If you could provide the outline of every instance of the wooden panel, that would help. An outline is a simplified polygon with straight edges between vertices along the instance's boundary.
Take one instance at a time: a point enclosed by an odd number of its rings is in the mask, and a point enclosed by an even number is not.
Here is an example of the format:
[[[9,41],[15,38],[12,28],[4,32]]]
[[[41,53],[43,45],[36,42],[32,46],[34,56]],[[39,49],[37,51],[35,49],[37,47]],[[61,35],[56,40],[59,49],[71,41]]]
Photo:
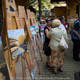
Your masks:
[[[26,15],[25,12],[24,6],[18,6],[19,16],[19,18],[25,18]]]
[[[66,8],[67,7],[55,7],[54,9],[55,13],[54,11],[56,17],[57,15],[58,17],[63,16],[66,18],[67,17]]]
[[[29,28],[30,24],[30,22],[28,18],[27,17],[27,16],[24,6],[20,6],[18,7],[19,15],[22,15],[18,17],[20,17],[21,26],[23,23],[23,26],[26,30],[27,35],[30,41],[31,39],[31,32]],[[21,10],[22,8],[22,12]],[[30,12],[28,13],[30,14]],[[31,15],[29,15],[29,16],[30,16]],[[21,20],[21,18],[22,18],[22,19]]]
[[[68,12],[67,16],[67,20],[69,24],[70,28],[70,31],[72,29],[74,22],[78,17],[78,14],[76,12],[76,7],[77,3],[75,1],[73,2],[69,2],[71,3],[67,2],[67,7],[68,9],[67,14]],[[73,5],[75,6],[72,6]]]
[[[33,70],[34,72],[38,71],[38,68],[40,73],[40,69],[39,60],[38,61],[36,57],[38,56],[35,57],[35,53],[36,54],[40,53],[37,51],[36,53],[34,46],[35,44],[36,49],[38,49],[37,47],[36,40],[35,38],[33,43],[32,39],[33,41],[31,33],[29,26],[30,28],[30,25],[34,25],[36,23],[35,16],[32,12],[31,13],[29,9],[29,11],[26,16],[26,13],[25,8],[23,6],[19,6],[18,9],[18,11],[17,11],[15,2],[14,2],[15,0],[11,2],[7,2],[7,0],[6,1],[6,7],[4,9],[6,10],[5,14],[7,14],[3,17],[6,17],[4,24],[6,24],[5,27],[7,28],[6,31],[6,37],[4,37],[4,38],[6,42],[5,49],[5,53],[4,53],[8,69],[10,77],[11,80],[17,80],[21,75],[21,80],[25,80],[26,75],[27,75],[25,71],[26,71],[25,66],[27,66],[27,68],[29,71],[30,75],[29,75],[31,78],[32,80],[32,74]],[[16,55],[19,52],[17,51],[20,50],[22,51],[23,50],[18,48],[23,48],[19,45],[23,44],[21,43],[21,39],[24,43],[25,39],[25,36],[26,38],[26,42],[25,45],[27,45],[26,43],[29,43],[30,48],[30,52],[29,54],[27,50],[24,50],[26,51],[22,53],[24,53],[23,56],[21,52],[21,55]],[[13,6],[16,8],[14,9],[16,10],[12,11],[8,9],[5,9],[9,7],[9,5]],[[20,39],[19,35],[22,34],[24,35],[24,39],[22,36]],[[27,65],[25,65],[23,64],[26,59],[26,61]],[[14,56],[13,57],[13,53],[15,53],[16,56]],[[25,32],[24,34],[21,30],[25,31]],[[31,21],[32,24],[30,24],[30,19]],[[5,32],[4,30],[3,28],[3,32]],[[20,30],[19,32],[17,31]],[[31,54],[31,59],[30,57]],[[19,16],[18,14],[19,12]],[[2,36],[4,36],[3,34]],[[16,52],[14,51],[16,51],[18,52]],[[32,60],[32,64],[31,62]],[[20,71],[20,75],[19,73]]]
[[[6,15],[3,16],[6,17],[4,24],[7,24],[7,25],[5,25],[5,28],[7,28],[7,32],[8,32],[8,30],[15,30],[18,29],[20,27],[20,22],[19,22],[18,14],[17,14],[16,9],[12,11],[10,10],[9,10],[9,5],[13,6],[14,7],[16,8],[15,2],[14,2],[15,0],[13,2],[8,2],[8,0],[4,0],[4,1],[6,4],[3,5],[6,5],[4,9],[6,10],[6,12],[4,12]],[[12,53],[11,53],[10,45],[12,45],[10,44],[10,40],[9,40],[9,34],[7,35],[7,33],[5,33],[7,37],[4,37],[7,44],[3,47],[7,50],[5,50],[4,55],[5,55],[5,59],[6,59],[7,67],[8,67],[9,75],[10,75],[10,78],[11,80],[16,80],[16,78],[17,76],[16,76],[16,70],[15,67],[16,67],[15,62],[16,62],[17,58],[15,59],[14,60],[12,59],[12,55],[11,55]],[[11,35],[14,36],[14,33]],[[5,31],[5,29],[2,30]],[[2,35],[3,37],[4,35]],[[16,37],[16,35],[15,36]],[[7,8],[8,8],[8,9]],[[19,27],[18,26],[19,26]],[[9,44],[8,43],[9,43]],[[8,45],[7,45],[8,44]],[[18,66],[17,66],[18,67]],[[23,77],[24,77],[24,76]]]

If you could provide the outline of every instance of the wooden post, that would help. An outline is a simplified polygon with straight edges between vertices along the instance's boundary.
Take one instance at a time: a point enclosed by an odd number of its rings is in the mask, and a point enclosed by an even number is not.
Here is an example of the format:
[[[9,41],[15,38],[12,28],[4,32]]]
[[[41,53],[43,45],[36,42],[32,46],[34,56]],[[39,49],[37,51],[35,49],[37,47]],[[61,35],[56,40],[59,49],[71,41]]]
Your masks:
[[[79,18],[80,16],[80,3],[79,5]]]
[[[16,80],[17,76],[15,75],[17,75],[16,70],[16,62],[18,62],[18,57],[15,58],[17,59],[12,59],[11,51],[12,51],[10,42],[11,42],[9,38],[11,38],[7,33],[7,31],[22,29],[25,29],[26,40],[28,44],[29,42],[31,53],[30,52],[33,63],[34,61],[35,63],[35,64],[31,65],[31,61],[29,55],[29,54],[26,50],[24,54],[25,57],[24,57],[26,61],[28,67],[28,71],[29,69],[31,80],[32,78],[32,74],[31,72],[33,66],[34,66],[34,68],[36,63],[37,65],[38,65],[38,69],[40,70],[40,66],[38,62],[37,60],[36,62],[34,47],[35,44],[36,50],[37,48],[38,50],[37,45],[35,41],[37,39],[34,39],[34,43],[33,44],[31,40],[32,38],[32,37],[30,29],[29,30],[30,25],[34,25],[36,23],[34,14],[28,10],[30,13],[27,14],[27,16],[24,8],[24,5],[23,7],[19,7],[19,16],[18,14],[15,3],[15,0],[12,1],[14,2],[8,2],[8,0],[2,0],[3,8],[3,21],[2,36],[1,34],[2,38],[3,44],[5,48],[4,49],[4,54],[6,61],[9,73],[10,79],[12,80]],[[22,67],[22,79],[25,80],[26,75],[25,68],[24,70],[25,65],[23,64],[24,62],[23,55],[21,58],[22,66],[19,67]],[[11,6],[15,9],[12,11],[9,10],[9,9]],[[17,42],[16,42],[18,45],[18,40],[16,39]],[[32,24],[30,24],[30,19],[31,21]],[[32,14],[32,19],[30,15]],[[23,10],[21,13],[20,10]],[[28,40],[26,39],[29,38]],[[12,39],[14,39],[13,37]]]
[[[39,20],[41,16],[42,15],[41,8],[41,0],[38,0],[39,12]]]
[[[4,54],[7,65],[9,74],[11,80],[14,80],[12,76],[12,74],[10,70],[10,62],[11,64],[10,52],[9,43],[7,34],[7,30],[6,23],[7,25],[6,20],[6,15],[7,17],[6,12],[6,5],[5,0],[2,0],[3,13],[3,21],[2,34],[1,34],[3,46],[4,48],[5,46],[8,47],[8,48],[4,50]],[[5,41],[6,41],[6,42],[5,43]]]

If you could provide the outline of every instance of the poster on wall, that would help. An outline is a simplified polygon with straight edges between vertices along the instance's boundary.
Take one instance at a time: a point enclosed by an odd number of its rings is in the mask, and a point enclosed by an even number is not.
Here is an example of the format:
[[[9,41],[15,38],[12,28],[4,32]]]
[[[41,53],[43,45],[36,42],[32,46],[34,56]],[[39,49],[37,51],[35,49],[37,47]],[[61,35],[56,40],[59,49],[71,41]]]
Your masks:
[[[27,49],[27,45],[25,39],[24,29],[18,29],[14,30],[8,30],[8,32],[7,32],[10,45],[11,55],[12,59],[15,59],[18,55],[23,54],[24,54],[24,53]]]

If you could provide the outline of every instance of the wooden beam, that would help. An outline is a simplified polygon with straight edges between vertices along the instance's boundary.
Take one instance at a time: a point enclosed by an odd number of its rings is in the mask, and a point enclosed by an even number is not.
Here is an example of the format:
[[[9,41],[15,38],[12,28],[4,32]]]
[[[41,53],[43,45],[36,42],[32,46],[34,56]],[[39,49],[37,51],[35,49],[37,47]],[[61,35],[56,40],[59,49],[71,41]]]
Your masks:
[[[36,1],[38,0],[30,1],[32,0],[15,0],[15,1],[17,5],[18,7],[18,5],[25,6],[28,8],[28,7]]]
[[[39,10],[39,20],[42,14],[40,13],[42,13],[41,10],[41,0],[38,0]]]

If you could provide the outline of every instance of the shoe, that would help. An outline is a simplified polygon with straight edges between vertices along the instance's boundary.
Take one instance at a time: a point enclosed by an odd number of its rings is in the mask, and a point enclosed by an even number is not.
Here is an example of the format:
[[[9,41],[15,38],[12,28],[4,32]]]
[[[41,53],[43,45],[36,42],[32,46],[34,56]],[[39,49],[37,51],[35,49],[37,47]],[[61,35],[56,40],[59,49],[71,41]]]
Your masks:
[[[55,71],[54,70],[54,74],[57,74],[59,72]]]
[[[54,74],[57,74],[58,73],[57,69],[54,69]]]
[[[61,68],[58,69],[59,72],[63,72],[63,69]]]
[[[49,62],[46,62],[46,66],[49,67],[51,66],[47,63]]]

